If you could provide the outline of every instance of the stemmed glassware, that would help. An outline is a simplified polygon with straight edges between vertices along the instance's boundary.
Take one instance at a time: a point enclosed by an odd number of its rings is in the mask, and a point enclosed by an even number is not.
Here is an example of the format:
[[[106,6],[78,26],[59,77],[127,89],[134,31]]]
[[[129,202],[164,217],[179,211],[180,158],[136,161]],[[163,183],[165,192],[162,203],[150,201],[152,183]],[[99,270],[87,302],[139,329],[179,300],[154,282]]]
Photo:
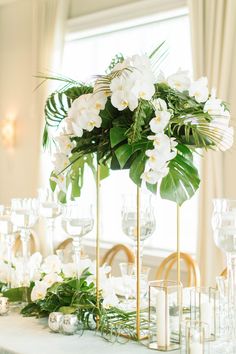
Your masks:
[[[142,265],[143,245],[145,240],[149,238],[154,232],[156,227],[156,222],[154,214],[154,210],[151,199],[151,193],[147,194],[142,194],[141,198],[140,219],[140,268]],[[125,234],[134,241],[134,245],[135,257],[137,253],[137,212],[136,195],[123,195],[122,216],[122,229]]]
[[[62,215],[62,226],[66,233],[73,238],[73,244],[75,259],[76,268],[77,274],[78,279],[80,275],[80,264],[81,242],[81,238],[90,232],[93,228],[94,222],[92,210],[92,206],[82,201],[77,200],[72,202],[67,203],[63,208]]]
[[[5,242],[6,246],[6,251],[7,253],[6,258],[8,265],[8,277],[7,275],[8,283],[7,285],[9,289],[11,287],[12,269],[13,251],[13,247],[15,243],[15,238],[14,227],[11,218],[11,210],[9,207],[5,207],[1,210],[0,217],[0,232],[4,237]]]
[[[123,294],[125,298],[125,307],[127,308],[129,303],[129,299],[133,292],[132,285],[132,276],[134,272],[134,264],[132,263],[127,263],[123,262],[119,264],[120,269],[122,278],[123,292]]]
[[[28,198],[22,199],[18,199],[12,199],[11,208],[11,219],[13,224],[20,232],[20,236],[22,244],[23,269],[23,285],[27,286],[29,283],[29,271],[28,267],[29,245],[30,237],[32,228],[36,223],[38,219],[38,199]]]
[[[232,339],[236,343],[236,200],[222,199],[213,199],[213,206],[212,225],[214,233],[214,239],[217,246],[226,254],[227,260],[227,267],[228,289],[228,303],[229,321],[228,321]]]
[[[58,200],[58,197],[56,192],[54,192],[48,188],[42,189],[39,189],[39,210],[40,216],[44,217],[46,219],[47,223],[47,237],[48,253],[53,255],[54,251],[53,241],[54,237],[55,225],[56,218],[61,215],[62,210],[61,205]]]

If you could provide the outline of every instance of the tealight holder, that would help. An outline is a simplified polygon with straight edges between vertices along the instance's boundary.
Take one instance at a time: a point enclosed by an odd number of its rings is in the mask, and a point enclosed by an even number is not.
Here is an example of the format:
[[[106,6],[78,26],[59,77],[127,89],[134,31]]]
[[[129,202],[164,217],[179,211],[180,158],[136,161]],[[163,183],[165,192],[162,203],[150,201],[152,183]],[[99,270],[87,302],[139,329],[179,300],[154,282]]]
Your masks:
[[[57,333],[61,331],[62,321],[63,323],[63,317],[64,317],[63,313],[59,312],[53,312],[49,314],[48,321],[48,325],[49,327],[52,331]]]
[[[205,334],[210,331],[209,330],[208,325],[205,323],[198,321],[192,320],[188,320],[187,322],[186,320],[185,333],[185,342],[184,353],[187,354],[207,354],[208,352],[209,347],[205,340]]]
[[[70,335],[77,334],[82,335],[83,331],[83,326],[81,322],[78,319],[77,315],[73,314],[66,314],[68,315],[64,315],[63,320],[61,326],[61,330],[63,334]]]
[[[174,281],[169,281],[162,280],[158,281],[153,281],[149,283],[149,314],[148,318],[149,324],[149,341],[148,348],[163,351],[168,351],[175,350],[180,348],[180,328],[182,312],[182,284]]]
[[[6,315],[8,313],[9,309],[9,301],[7,297],[1,296],[0,297],[0,315]]]
[[[217,317],[217,307],[218,291],[214,288],[200,287],[192,289],[191,293],[190,306],[190,310],[191,320],[199,321],[204,323],[208,326],[204,337],[206,341],[214,341],[216,338],[218,324]]]

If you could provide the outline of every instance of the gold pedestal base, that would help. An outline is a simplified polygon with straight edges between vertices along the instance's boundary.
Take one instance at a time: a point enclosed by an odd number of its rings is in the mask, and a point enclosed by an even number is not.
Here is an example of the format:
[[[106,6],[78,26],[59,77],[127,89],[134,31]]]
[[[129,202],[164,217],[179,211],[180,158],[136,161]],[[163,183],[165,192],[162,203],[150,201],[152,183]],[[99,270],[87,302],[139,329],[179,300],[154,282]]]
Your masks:
[[[167,346],[160,346],[156,343],[158,342],[151,342],[153,343],[149,343],[148,348],[151,349],[165,352],[170,351],[176,350],[180,349],[180,344],[176,344],[174,343]]]

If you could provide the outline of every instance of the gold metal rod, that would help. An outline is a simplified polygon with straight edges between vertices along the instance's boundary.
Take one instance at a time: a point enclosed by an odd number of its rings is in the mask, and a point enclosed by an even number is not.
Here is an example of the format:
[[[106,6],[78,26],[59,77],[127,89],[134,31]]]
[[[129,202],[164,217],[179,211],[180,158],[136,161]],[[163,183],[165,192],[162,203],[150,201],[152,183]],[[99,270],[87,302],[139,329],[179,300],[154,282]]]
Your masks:
[[[100,302],[100,291],[99,293],[100,285],[100,278],[99,274],[100,262],[100,166],[101,165],[97,164],[96,184],[96,295],[97,307],[99,310]],[[97,328],[99,325],[99,319],[97,316]]]
[[[180,284],[181,280],[181,275],[180,258],[180,208],[178,204],[177,205],[177,277],[178,285]]]
[[[178,204],[177,205],[177,211],[176,209],[177,215],[177,221],[176,219],[177,225],[177,298],[179,309],[180,323],[182,319],[182,305],[181,307],[182,299],[182,295],[180,286],[181,282],[181,266],[180,259],[181,261],[180,252],[180,208]],[[180,342],[180,338],[179,336],[179,340]],[[180,334],[180,331],[179,332]]]
[[[141,188],[137,187],[137,196],[136,194],[137,202],[137,242],[136,247],[137,245],[136,258],[136,333],[138,341],[140,338],[140,189]]]

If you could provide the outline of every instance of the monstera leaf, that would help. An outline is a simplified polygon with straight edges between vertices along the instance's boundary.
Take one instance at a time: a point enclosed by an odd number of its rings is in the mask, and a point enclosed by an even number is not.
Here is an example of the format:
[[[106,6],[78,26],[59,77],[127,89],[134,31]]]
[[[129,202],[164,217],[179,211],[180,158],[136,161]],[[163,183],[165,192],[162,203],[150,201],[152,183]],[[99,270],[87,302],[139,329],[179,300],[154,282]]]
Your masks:
[[[189,156],[186,157],[185,155],[178,153],[174,159],[169,162],[169,172],[167,176],[163,178],[160,187],[160,194],[163,199],[167,199],[175,202],[179,205],[182,205],[185,201],[189,199],[194,195],[198,188],[200,183],[198,172]]]

